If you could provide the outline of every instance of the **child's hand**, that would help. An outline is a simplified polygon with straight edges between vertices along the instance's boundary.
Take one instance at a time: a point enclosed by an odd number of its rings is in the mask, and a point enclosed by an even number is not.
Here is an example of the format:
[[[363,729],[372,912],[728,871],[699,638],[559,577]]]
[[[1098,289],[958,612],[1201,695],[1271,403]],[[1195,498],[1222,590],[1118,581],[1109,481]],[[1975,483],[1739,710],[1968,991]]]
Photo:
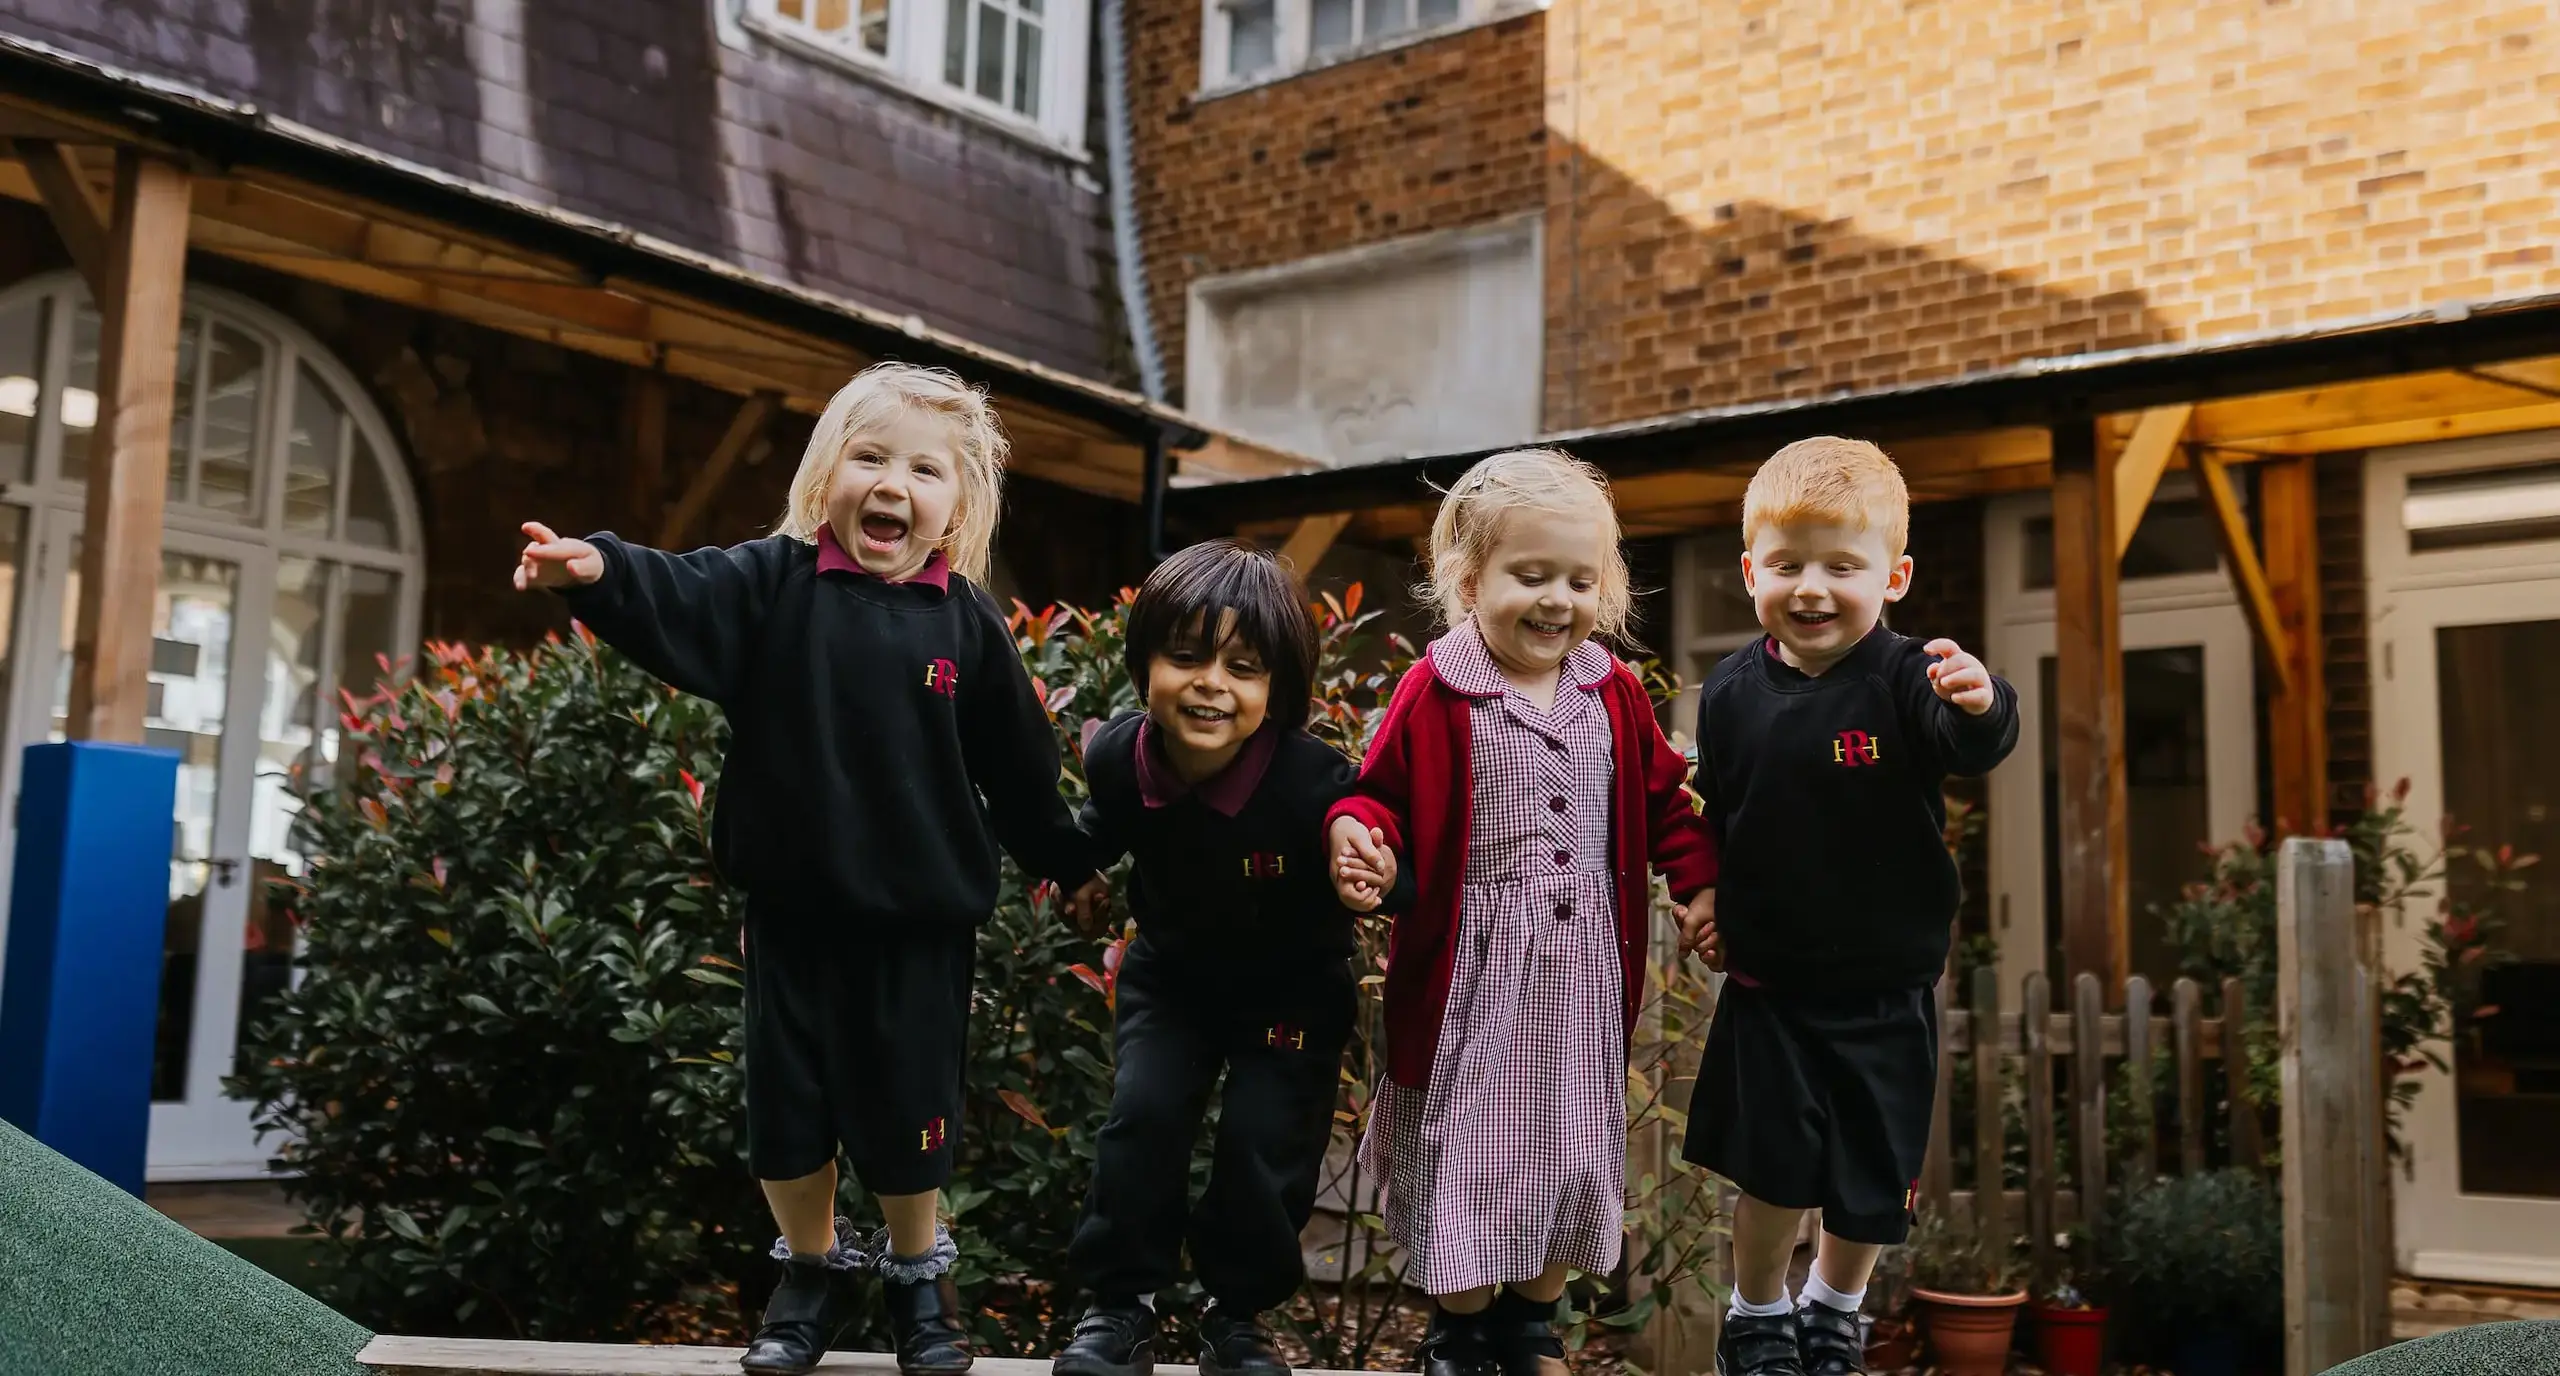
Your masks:
[[[1680,950],[1684,953],[1696,953],[1709,970],[1722,971],[1725,965],[1724,954],[1714,915],[1714,892],[1709,890],[1700,892],[1688,905],[1674,905],[1673,912],[1681,932]]]
[[[1364,825],[1352,817],[1337,818],[1331,832],[1335,888],[1342,904],[1358,912],[1375,911],[1393,885],[1397,870],[1394,854],[1385,844],[1384,832]]]
[[[604,566],[600,552],[590,543],[577,539],[564,539],[539,522],[526,522],[520,527],[528,541],[513,575],[514,587],[520,591],[592,584],[602,577]]]
[[[1939,697],[1972,715],[1981,715],[1991,710],[1996,700],[1990,673],[1980,660],[1963,650],[1951,639],[1939,638],[1926,643],[1924,652],[1940,657],[1928,669],[1933,688]]]
[[[1063,911],[1078,929],[1088,934],[1095,934],[1107,919],[1110,895],[1109,882],[1097,873],[1063,899]]]

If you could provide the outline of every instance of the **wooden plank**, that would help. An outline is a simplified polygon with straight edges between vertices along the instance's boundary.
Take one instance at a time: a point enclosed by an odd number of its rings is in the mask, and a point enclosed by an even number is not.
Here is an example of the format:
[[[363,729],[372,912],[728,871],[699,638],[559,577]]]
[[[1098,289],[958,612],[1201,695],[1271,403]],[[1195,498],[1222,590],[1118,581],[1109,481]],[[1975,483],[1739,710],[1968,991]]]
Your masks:
[[[2077,1053],[2079,1033],[2075,1017],[2066,1011],[2049,1014],[2043,1037],[2050,1056],[2069,1057]],[[2126,1055],[2125,1019],[2119,1014],[2107,1014],[2099,1020],[2098,1041],[2102,1055],[2114,1058]],[[1973,1050],[1976,1040],[1973,1021],[1968,1013],[1957,1011],[1952,1023],[1941,1029],[1942,1040],[1952,1052],[1964,1053]],[[2024,1055],[2020,1034],[2021,1018],[2016,1011],[2004,1011],[1999,1018],[1995,1041],[2003,1055]],[[2199,1028],[2199,1054],[2206,1059],[2218,1059],[2224,1054],[2219,1019],[2202,1019]],[[2166,1044],[2171,1034],[2170,1018],[2156,1014],[2151,1020],[2150,1037],[2154,1045]]]
[[[2294,656],[2288,643],[2286,628],[2225,466],[2217,456],[2200,454],[2196,470],[2226,566],[2230,571],[2244,613],[2261,653],[2261,660],[2277,678],[2280,692],[2288,683]]]
[[[2195,407],[2182,403],[2143,411],[2116,462],[2114,527],[2116,557],[2122,559],[2162,476],[2177,448]]]
[[[629,447],[626,506],[631,518],[626,528],[636,532],[646,529],[648,521],[665,511],[665,486],[668,396],[666,376],[653,369],[639,369],[625,374],[626,440]]]
[[[356,1356],[359,1363],[385,1376],[737,1376],[742,1348],[664,1345],[628,1345],[382,1335],[372,1338]],[[861,1373],[865,1376],[894,1376],[898,1366],[890,1353],[839,1351],[827,1354],[815,1370],[820,1373]],[[1049,1360],[980,1356],[972,1369],[975,1376],[1049,1376]],[[1197,1368],[1159,1363],[1154,1369],[1165,1376],[1197,1376]],[[1304,1376],[1335,1376],[1331,1373],[1308,1372]]]
[[[2028,1183],[2025,1198],[2025,1214],[2031,1249],[2031,1278],[2037,1295],[2045,1293],[2057,1278],[2058,1268],[2054,1238],[2059,1229],[2056,1213],[2057,1166],[2054,1115],[2053,1057],[2050,1053],[2051,991],[2048,977],[2038,970],[2025,977],[2022,994],[2028,1148]]]
[[[2103,1056],[2095,1039],[2082,1039],[2075,1056],[2072,1080],[2074,1108],[2075,1187],[2085,1199],[2104,1199],[2107,1178],[2105,1121],[2106,1091]],[[2101,1016],[2105,998],[2097,975],[2084,970],[2073,979],[2073,1011],[2076,1022],[2093,1023]]]
[[[2114,552],[2114,480],[2093,423],[2079,423],[2054,428],[2053,546],[2056,665],[2058,848],[2066,972],[2099,974],[2113,988],[2129,973],[2126,798],[2123,759],[2123,690],[2117,559]]]
[[[90,288],[93,300],[105,300],[111,291],[107,219],[89,190],[88,182],[65,145],[47,140],[23,139],[13,146],[71,259]]]
[[[2267,709],[2273,802],[2277,833],[2323,834],[2328,820],[2326,701],[2321,649],[2321,583],[2314,460],[2303,457],[2260,465],[2258,491],[2267,588],[2284,633],[2282,648],[2288,659]]]
[[[676,503],[667,512],[659,531],[659,547],[666,549],[679,549],[693,527],[776,409],[777,399],[771,394],[757,394],[744,400],[718,443],[690,480]]]
[[[2250,1098],[2249,1063],[2244,1044],[2249,1013],[2245,985],[2235,976],[2222,981],[2221,1025],[2226,1034],[2226,1049],[2223,1061],[2225,1089],[2230,1120],[2229,1145],[2232,1165],[2255,1171],[2263,1166],[2263,1133],[2258,1107]]]
[[[2126,1046],[2125,1063],[2128,1086],[2129,1127],[2123,1178],[2127,1191],[2138,1190],[2149,1184],[2157,1174],[2156,1098],[2151,1011],[2153,995],[2148,979],[2138,974],[2128,978],[2125,985]]]
[[[1939,1049],[1930,1133],[1922,1173],[1921,1191],[1924,1199],[1943,1214],[1952,1186],[1952,1169],[1950,1116],[1954,1067],[1953,1053],[1942,1043]],[[1937,1017],[1942,1029],[1953,1020],[1952,974],[1942,974],[1934,989]]]
[[[136,743],[143,740],[170,437],[184,276],[189,178],[178,165],[129,150],[119,152],[107,267],[108,292],[100,298],[99,419],[90,461],[66,732],[71,738]]]
[[[2388,1307],[2371,1302],[2390,1259],[2376,1248],[2388,1193],[2374,1190],[2384,1111],[2376,1057],[2376,972],[2368,966],[2356,934],[2353,858],[2344,840],[2293,837],[2282,842],[2277,853],[2278,1026],[2282,1056],[2282,1196],[2284,1211],[2286,1370],[2289,1376],[2311,1376],[2372,1350],[2388,1337]]]
[[[2182,1175],[2200,1174],[2205,1168],[2205,1141],[2203,1119],[2203,1058],[2201,1052],[2201,988],[2194,979],[2183,977],[2174,982],[2172,993],[2172,1014],[2179,1137],[2179,1167]]]
[[[1217,480],[1240,480],[1313,471],[1328,466],[1315,458],[1232,436],[1215,435],[1202,447],[1175,450],[1179,471],[1206,474]]]
[[[2076,1189],[2058,1188],[2053,1191],[2055,1232],[2067,1232],[2076,1225],[2088,1221],[2080,1206],[2080,1195]],[[1950,1195],[1946,1216],[1960,1230],[1971,1229],[1975,1212],[1976,1190],[1957,1190]],[[2029,1191],[2013,1189],[2002,1191],[2001,1215],[2008,1218],[2023,1218],[2029,1202]]]
[[[1278,552],[1279,561],[1303,577],[1311,576],[1316,566],[1351,520],[1350,513],[1330,513],[1302,518]]]
[[[1987,1258],[2004,1264],[2010,1252],[2010,1230],[2003,1208],[2005,1141],[2004,1097],[2001,1071],[2003,1060],[1995,1040],[1987,1039],[1973,1054],[1975,1112],[1976,1200],[1975,1234]],[[1995,965],[1984,965],[1973,971],[1972,1022],[1978,1026],[1997,1027],[1999,1019],[1999,974]]]
[[[2199,442],[2262,450],[2286,437],[2501,410],[2550,400],[2512,382],[2560,390],[2560,355],[2496,364],[2494,378],[2446,370],[2401,374],[2336,385],[2226,399],[2198,405],[2190,428]]]

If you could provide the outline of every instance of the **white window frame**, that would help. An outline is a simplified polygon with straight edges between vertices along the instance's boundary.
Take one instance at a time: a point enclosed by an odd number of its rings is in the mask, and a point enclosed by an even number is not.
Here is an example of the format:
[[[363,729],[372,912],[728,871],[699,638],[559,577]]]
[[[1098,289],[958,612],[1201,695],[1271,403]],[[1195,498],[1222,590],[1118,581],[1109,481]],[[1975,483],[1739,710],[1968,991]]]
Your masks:
[[[1549,0],[1458,0],[1459,14],[1455,19],[1401,29],[1379,36],[1362,35],[1343,47],[1319,53],[1313,51],[1313,0],[1271,0],[1275,8],[1275,62],[1267,69],[1239,74],[1230,68],[1233,0],[1202,0],[1201,98],[1206,98],[1254,88],[1298,75],[1549,8]],[[1368,0],[1353,0],[1355,26],[1365,23]],[[1419,0],[1402,0],[1410,12],[1418,8]]]
[[[856,41],[838,41],[780,13],[780,0],[714,0],[745,31],[788,51],[820,61],[969,117],[1040,146],[1081,160],[1085,156],[1090,0],[1041,0],[1042,50],[1038,117],[1023,115],[1004,102],[987,99],[944,80],[943,46],[948,24],[948,0],[890,0],[889,52],[876,55]],[[858,10],[860,0],[846,0]]]

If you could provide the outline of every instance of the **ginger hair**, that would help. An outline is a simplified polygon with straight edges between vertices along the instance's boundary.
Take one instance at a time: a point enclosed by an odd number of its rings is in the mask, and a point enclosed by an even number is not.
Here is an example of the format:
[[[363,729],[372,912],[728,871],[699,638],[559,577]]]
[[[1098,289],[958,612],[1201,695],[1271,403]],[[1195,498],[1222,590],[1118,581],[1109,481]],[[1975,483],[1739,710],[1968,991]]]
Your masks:
[[[1742,526],[1745,548],[1754,547],[1759,533],[1771,525],[1827,523],[1880,533],[1890,558],[1898,558],[1906,552],[1909,521],[1909,493],[1901,474],[1886,452],[1871,442],[1822,435],[1797,441],[1779,450],[1761,465],[1749,483],[1744,500]]]

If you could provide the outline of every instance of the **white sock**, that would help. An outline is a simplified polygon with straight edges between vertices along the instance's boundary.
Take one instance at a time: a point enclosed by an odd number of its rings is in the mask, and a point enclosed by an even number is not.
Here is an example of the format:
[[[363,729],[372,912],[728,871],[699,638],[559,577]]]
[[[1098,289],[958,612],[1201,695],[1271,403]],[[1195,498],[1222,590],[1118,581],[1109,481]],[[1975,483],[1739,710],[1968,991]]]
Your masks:
[[[1737,1286],[1733,1294],[1729,1315],[1741,1317],[1769,1317],[1791,1314],[1794,1308],[1783,1287],[1777,1300],[1758,1305],[1744,1299]]]
[[[1155,1309],[1155,1292],[1147,1292],[1136,1296],[1139,1303],[1152,1313]]]
[[[1819,1303],[1834,1310],[1855,1313],[1862,1307],[1865,1290],[1853,1293],[1839,1292],[1825,1282],[1817,1273],[1809,1276],[1800,1297],[1805,1302]]]

